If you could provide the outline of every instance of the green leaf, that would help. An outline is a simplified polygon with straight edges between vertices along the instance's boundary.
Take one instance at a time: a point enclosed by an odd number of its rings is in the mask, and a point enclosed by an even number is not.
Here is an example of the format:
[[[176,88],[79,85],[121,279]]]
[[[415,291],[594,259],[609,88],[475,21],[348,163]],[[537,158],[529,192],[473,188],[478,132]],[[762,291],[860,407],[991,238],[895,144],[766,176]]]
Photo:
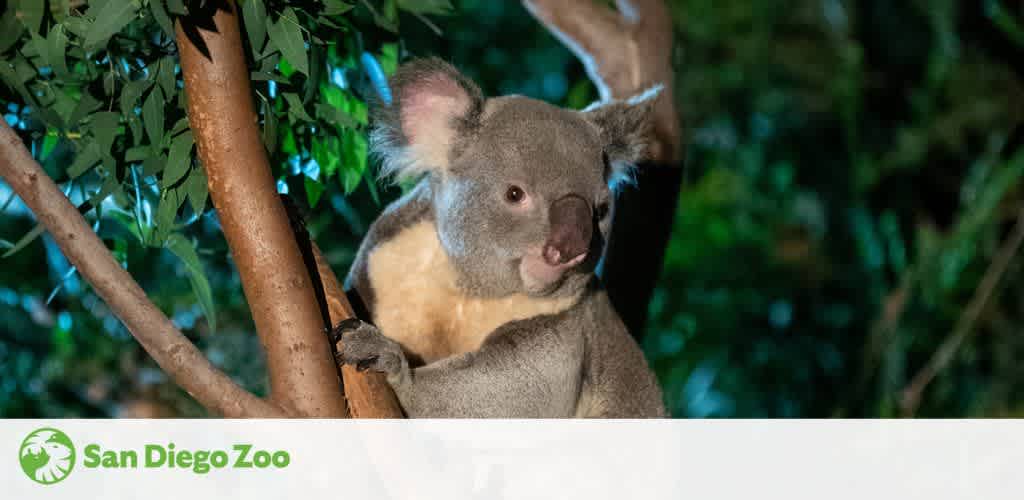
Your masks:
[[[308,203],[310,207],[315,207],[322,195],[325,189],[324,184],[319,181],[304,175],[304,185]]]
[[[168,11],[172,14],[180,16],[188,15],[188,11],[183,1],[184,0],[167,0]]]
[[[39,237],[45,230],[45,227],[41,224],[37,224],[34,228],[27,233],[10,247],[1,257],[6,258],[16,253]]]
[[[64,28],[60,25],[56,25],[48,34],[46,40],[46,48],[47,60],[57,77],[62,78],[68,76],[68,70],[66,62],[66,52],[68,39]]]
[[[91,114],[89,127],[102,154],[110,152],[113,144],[116,138],[119,134],[119,129],[120,113],[108,112],[105,111]]]
[[[325,7],[323,13],[324,15],[333,16],[344,14],[353,8],[353,6],[339,0],[324,0]]]
[[[208,190],[207,177],[204,168],[192,168],[192,170],[183,186],[186,191],[188,200],[192,206],[193,210],[196,214],[201,214],[204,212],[206,203],[208,196]]]
[[[163,93],[159,87],[154,87],[144,102],[142,109],[142,116],[145,129],[151,144],[158,147],[162,144],[164,133],[164,110],[165,100]]]
[[[116,0],[107,2],[97,14],[94,21],[85,37],[84,46],[86,50],[94,50],[106,44],[112,36],[119,32],[137,16],[138,5],[135,1],[123,0]]]
[[[84,38],[88,33],[92,26],[93,22],[88,18],[81,16],[70,16],[61,23],[68,31],[77,37]]]
[[[17,17],[21,22],[30,32],[35,33],[39,32],[42,20],[45,13],[45,9],[46,3],[39,0],[13,0],[7,10],[14,10]],[[8,36],[8,32],[3,35]]]
[[[359,126],[354,119],[342,110],[334,107],[316,103],[316,112],[317,116],[339,127],[346,128],[355,128]]]
[[[175,37],[175,33],[172,21],[164,5],[162,0],[150,0],[151,11],[155,20],[168,37],[173,38]]]
[[[287,102],[289,106],[288,110],[291,115],[297,118],[309,122],[315,121],[305,110],[301,100],[297,94],[293,93],[283,93],[282,96]]]
[[[142,80],[128,82],[122,89],[119,99],[121,112],[127,117],[135,115],[135,108],[142,95],[153,83],[146,79]]]
[[[167,158],[161,150],[155,154],[152,154],[143,161],[143,171],[142,173],[144,177],[152,176],[162,172],[165,166]]]
[[[361,133],[352,129],[346,129],[342,135],[342,166],[340,178],[343,187],[346,193],[351,193],[358,185],[367,166],[368,145],[365,136]]]
[[[46,160],[50,155],[60,140],[59,131],[50,128],[44,138],[39,157],[41,162]]]
[[[67,120],[68,127],[75,127],[83,119],[102,107],[102,102],[96,99],[86,91],[82,96],[74,110]]]
[[[291,7],[285,8],[277,22],[268,24],[267,29],[271,43],[294,68],[305,75],[309,75],[308,55],[295,11]]]
[[[33,33],[30,42],[31,45],[39,55],[42,66],[50,67],[58,77],[63,77],[67,75],[67,69],[65,57],[67,38],[62,27],[58,25],[49,32],[46,38]]]
[[[67,174],[71,179],[75,179],[86,172],[102,159],[102,154],[98,145],[94,142],[88,142],[78,153],[72,163],[67,170]]]
[[[267,33],[267,28],[266,9],[263,0],[244,0],[242,4],[242,14],[246,32],[254,59],[258,57],[262,52],[266,39]]]
[[[174,58],[169,56],[165,56],[158,61],[158,67],[156,79],[162,89],[166,99],[168,100],[177,93],[175,69],[176,64]]]
[[[191,164],[192,154],[191,154],[194,143],[192,131],[188,131],[176,137],[172,142],[168,154],[167,163],[162,174],[161,186],[165,189],[174,185],[183,178],[188,171]]]
[[[328,135],[320,139],[313,139],[311,147],[311,155],[320,167],[323,179],[328,179],[335,175],[341,164],[341,160],[339,153],[341,147],[339,138],[334,135]]]
[[[151,235],[152,240],[148,243],[153,246],[162,245],[167,238],[175,229],[174,224],[178,211],[186,198],[185,192],[178,188],[165,188],[162,192],[156,215],[153,221],[153,231]]]
[[[0,39],[0,53],[5,52],[19,41],[22,32],[25,28],[16,15],[16,9],[8,8],[0,18],[0,33],[5,34]]]
[[[386,43],[381,46],[381,51],[377,61],[386,75],[391,75],[396,71],[398,63],[398,45],[395,43]]]
[[[165,247],[181,260],[185,267],[188,278],[192,288],[207,320],[211,330],[216,330],[215,310],[211,286],[204,272],[196,251],[192,244],[180,233],[169,234],[165,243]]]

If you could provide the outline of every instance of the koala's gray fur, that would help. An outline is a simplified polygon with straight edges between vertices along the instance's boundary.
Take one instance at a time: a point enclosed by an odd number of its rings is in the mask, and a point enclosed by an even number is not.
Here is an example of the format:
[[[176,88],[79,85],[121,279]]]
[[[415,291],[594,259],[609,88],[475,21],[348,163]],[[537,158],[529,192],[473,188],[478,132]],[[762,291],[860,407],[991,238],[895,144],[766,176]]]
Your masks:
[[[649,124],[650,100],[611,103],[577,113],[516,95],[486,99],[475,85],[442,60],[428,58],[401,66],[391,82],[395,103],[374,105],[374,151],[383,157],[385,175],[402,178],[421,177],[415,188],[384,211],[363,242],[345,285],[359,294],[375,324],[348,324],[341,330],[341,361],[386,373],[407,415],[414,417],[655,417],[665,414],[660,390],[637,345],[612,308],[593,271],[610,225],[611,179],[642,158]],[[523,197],[517,201],[510,186],[519,187]]]

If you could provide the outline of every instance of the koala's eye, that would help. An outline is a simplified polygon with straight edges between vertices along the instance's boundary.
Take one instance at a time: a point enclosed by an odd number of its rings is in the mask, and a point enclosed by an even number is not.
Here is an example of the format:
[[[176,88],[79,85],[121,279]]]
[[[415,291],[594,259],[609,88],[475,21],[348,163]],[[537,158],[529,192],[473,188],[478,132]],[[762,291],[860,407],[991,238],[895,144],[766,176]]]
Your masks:
[[[518,186],[513,185],[509,186],[505,194],[505,198],[507,202],[515,204],[521,203],[525,199],[526,195],[525,191]]]
[[[609,212],[609,203],[605,202],[597,205],[594,212],[595,216],[599,221],[603,221],[607,216]]]

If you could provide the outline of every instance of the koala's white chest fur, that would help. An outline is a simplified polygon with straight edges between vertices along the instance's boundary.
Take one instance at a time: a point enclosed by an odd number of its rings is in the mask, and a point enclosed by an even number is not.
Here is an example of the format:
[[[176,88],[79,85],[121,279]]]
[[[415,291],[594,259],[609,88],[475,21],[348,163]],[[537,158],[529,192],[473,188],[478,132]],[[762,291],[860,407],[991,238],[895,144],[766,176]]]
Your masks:
[[[370,253],[368,261],[368,278],[374,293],[374,319],[382,333],[400,343],[407,352],[419,356],[427,363],[450,356],[477,350],[488,334],[505,323],[540,315],[558,313],[572,306],[577,299],[573,297],[545,299],[516,294],[499,298],[481,298],[464,295],[457,287],[457,275],[441,245],[433,221],[422,221],[406,228],[393,238],[382,243]]]

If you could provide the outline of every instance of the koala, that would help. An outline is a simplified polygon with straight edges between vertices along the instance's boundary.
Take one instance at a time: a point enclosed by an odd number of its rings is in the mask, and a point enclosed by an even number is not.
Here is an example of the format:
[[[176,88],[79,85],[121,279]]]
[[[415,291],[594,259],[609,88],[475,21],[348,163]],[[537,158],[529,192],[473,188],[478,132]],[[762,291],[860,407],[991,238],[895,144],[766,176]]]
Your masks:
[[[408,417],[608,417],[613,418],[664,417],[661,391],[640,350],[613,309],[594,271],[609,230],[612,184],[643,158],[648,133],[651,98],[597,104],[583,111],[568,110],[522,96],[485,98],[478,87],[446,62],[432,57],[403,64],[390,81],[394,102],[373,104],[372,151],[382,159],[382,175],[417,183],[374,222],[360,248],[344,285],[362,301],[370,321],[347,320],[332,331],[340,362],[384,373]]]

